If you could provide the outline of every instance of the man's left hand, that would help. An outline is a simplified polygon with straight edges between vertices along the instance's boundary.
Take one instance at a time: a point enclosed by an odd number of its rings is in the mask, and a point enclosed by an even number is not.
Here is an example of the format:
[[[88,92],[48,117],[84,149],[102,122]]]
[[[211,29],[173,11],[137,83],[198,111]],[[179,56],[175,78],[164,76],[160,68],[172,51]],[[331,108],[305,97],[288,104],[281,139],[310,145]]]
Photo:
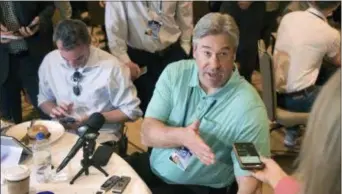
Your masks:
[[[33,20],[28,26],[22,27],[19,29],[19,31],[21,35],[22,36],[26,38],[31,36],[35,34],[36,34],[39,29],[40,18],[37,15]]]

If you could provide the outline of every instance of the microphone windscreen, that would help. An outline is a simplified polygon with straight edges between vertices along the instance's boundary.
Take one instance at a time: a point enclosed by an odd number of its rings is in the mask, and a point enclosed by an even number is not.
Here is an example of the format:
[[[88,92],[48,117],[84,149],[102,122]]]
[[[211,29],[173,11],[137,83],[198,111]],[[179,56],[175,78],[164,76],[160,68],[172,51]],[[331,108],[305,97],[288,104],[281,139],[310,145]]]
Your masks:
[[[87,125],[93,130],[97,130],[95,131],[98,132],[105,122],[105,120],[104,116],[100,113],[96,112],[97,113],[93,113],[85,123]]]

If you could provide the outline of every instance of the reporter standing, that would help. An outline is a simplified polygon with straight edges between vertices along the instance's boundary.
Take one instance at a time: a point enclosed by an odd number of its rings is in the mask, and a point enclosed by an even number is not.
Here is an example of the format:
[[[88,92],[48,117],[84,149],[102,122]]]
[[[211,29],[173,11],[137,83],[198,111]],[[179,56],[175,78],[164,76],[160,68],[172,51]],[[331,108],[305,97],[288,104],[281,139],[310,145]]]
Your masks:
[[[1,104],[7,104],[9,114],[13,119],[15,123],[20,123],[22,120],[21,97],[20,93],[22,88],[26,91],[34,107],[37,108],[38,80],[38,68],[44,56],[53,49],[52,36],[53,30],[52,23],[52,19],[55,9],[53,2],[41,2],[7,1],[0,1],[0,19],[1,35],[8,35],[18,39],[15,40],[2,38],[0,46],[0,58],[1,62],[0,69],[0,79],[1,93],[4,93],[7,97],[8,101],[1,100]],[[40,112],[41,116],[44,117],[44,113]]]
[[[265,169],[261,171],[255,171],[252,175],[256,178],[271,185],[275,190],[274,194],[321,194],[325,193],[334,194],[341,193],[341,108],[341,70],[338,70],[334,75],[322,89],[314,105],[308,121],[306,132],[299,157],[299,166],[295,174],[299,176],[300,182],[290,177],[271,159],[261,158],[265,165]]]

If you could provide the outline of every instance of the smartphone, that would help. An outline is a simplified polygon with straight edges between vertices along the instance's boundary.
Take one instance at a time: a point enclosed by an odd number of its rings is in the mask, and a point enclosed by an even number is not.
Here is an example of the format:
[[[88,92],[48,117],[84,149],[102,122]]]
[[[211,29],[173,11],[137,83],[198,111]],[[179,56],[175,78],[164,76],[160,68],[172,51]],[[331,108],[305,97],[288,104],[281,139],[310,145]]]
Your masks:
[[[62,124],[72,124],[76,122],[76,119],[71,117],[64,117],[60,119],[59,118],[59,122]]]
[[[240,143],[234,143],[233,145],[233,149],[236,156],[239,162],[241,169],[246,170],[259,170],[264,168],[264,164],[261,162],[260,157],[253,143],[249,142],[242,142]]]
[[[36,24],[35,24],[27,26],[30,30],[34,30],[32,29],[39,25],[39,23],[38,23]],[[21,31],[17,30],[13,32],[13,35],[20,36],[21,36],[20,32]]]
[[[126,176],[121,176],[120,180],[118,181],[117,181],[112,190],[112,193],[118,194],[122,194],[127,186],[131,180],[131,178]]]
[[[2,35],[4,34],[0,35],[1,39],[8,40],[8,39],[12,40],[16,40],[23,39],[22,37],[14,35]]]
[[[102,188],[100,189],[106,192],[113,187],[116,183],[116,182],[120,180],[120,177],[115,175],[114,175],[108,179],[102,184],[100,188]]]
[[[96,150],[92,158],[93,158],[94,162],[99,165],[102,166],[106,166],[110,159],[112,154],[114,151],[112,147],[106,146],[99,146]]]
[[[140,67],[141,71],[140,76],[141,76],[147,73],[147,66],[145,66],[141,68]]]

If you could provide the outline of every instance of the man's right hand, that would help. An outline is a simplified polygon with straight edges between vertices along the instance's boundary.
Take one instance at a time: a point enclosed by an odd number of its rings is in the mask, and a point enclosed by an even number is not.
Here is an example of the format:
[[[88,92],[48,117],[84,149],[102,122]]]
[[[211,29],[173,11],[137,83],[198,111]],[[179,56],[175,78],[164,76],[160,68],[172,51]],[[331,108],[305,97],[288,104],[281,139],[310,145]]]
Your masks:
[[[202,139],[199,135],[199,131],[200,121],[198,120],[196,121],[195,121],[190,125],[184,129],[183,144],[186,147],[191,151],[191,153],[197,156],[201,162],[207,165],[214,164],[215,162],[215,156],[211,149]]]
[[[71,113],[73,105],[72,103],[68,104],[64,103],[60,103],[62,104],[56,106],[51,110],[50,117],[53,118],[57,119],[69,116],[70,112]]]
[[[140,68],[139,67],[136,63],[132,62],[127,62],[129,63],[124,64],[129,67],[130,71],[131,79],[133,81],[135,80],[140,76],[141,72]]]

